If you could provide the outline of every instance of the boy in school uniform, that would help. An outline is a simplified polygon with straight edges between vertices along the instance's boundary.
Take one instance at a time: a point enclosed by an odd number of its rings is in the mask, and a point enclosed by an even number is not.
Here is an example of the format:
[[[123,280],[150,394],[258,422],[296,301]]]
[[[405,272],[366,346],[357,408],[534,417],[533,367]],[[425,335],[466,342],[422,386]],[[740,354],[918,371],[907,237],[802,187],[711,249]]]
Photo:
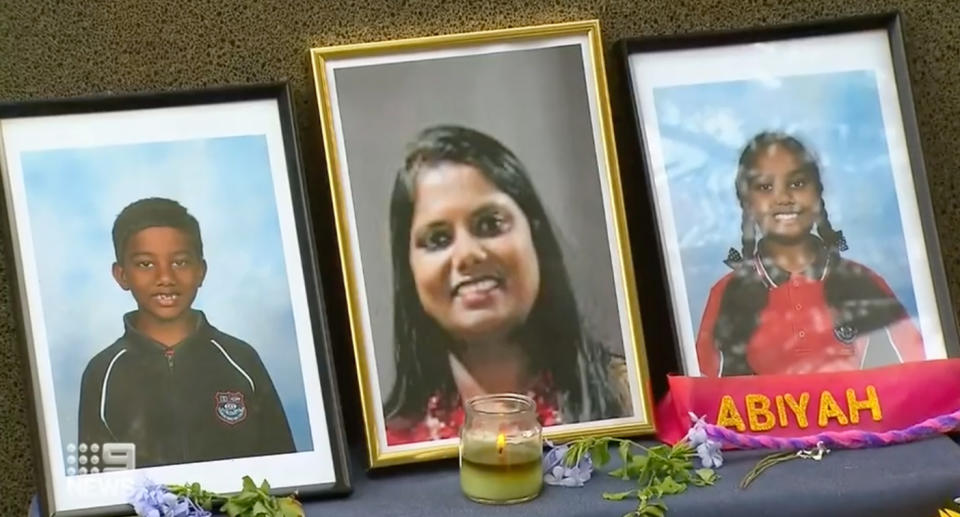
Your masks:
[[[269,375],[255,350],[248,344],[213,327],[202,312],[191,307],[207,271],[198,221],[174,200],[147,197],[124,207],[115,221],[112,233],[116,259],[111,272],[121,288],[131,292],[138,309],[123,315],[124,335],[89,361],[82,378],[79,413],[79,440],[88,445],[112,442],[133,443],[136,448],[136,467],[145,467],[295,452],[292,435],[281,403]]]

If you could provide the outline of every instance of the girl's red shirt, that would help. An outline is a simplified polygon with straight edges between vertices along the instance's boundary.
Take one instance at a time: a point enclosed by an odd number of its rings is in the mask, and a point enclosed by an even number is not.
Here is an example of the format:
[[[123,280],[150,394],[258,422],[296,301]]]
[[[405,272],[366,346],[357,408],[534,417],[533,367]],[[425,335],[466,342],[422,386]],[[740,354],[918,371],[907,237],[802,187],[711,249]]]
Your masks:
[[[755,374],[789,374],[863,369],[867,352],[871,346],[890,343],[900,362],[923,360],[925,356],[922,336],[907,314],[885,328],[862,335],[854,328],[835,328],[824,290],[824,281],[829,271],[829,265],[802,273],[790,273],[765,263],[758,255],[753,264],[769,289],[767,303],[759,316],[758,324],[747,345],[746,360]],[[723,370],[724,355],[716,346],[713,333],[725,290],[735,273],[729,273],[714,285],[710,292],[696,341],[696,349],[701,375],[719,376]],[[894,294],[883,278],[865,266],[852,262],[852,266],[862,268],[864,274],[875,282],[880,289],[895,298]]]

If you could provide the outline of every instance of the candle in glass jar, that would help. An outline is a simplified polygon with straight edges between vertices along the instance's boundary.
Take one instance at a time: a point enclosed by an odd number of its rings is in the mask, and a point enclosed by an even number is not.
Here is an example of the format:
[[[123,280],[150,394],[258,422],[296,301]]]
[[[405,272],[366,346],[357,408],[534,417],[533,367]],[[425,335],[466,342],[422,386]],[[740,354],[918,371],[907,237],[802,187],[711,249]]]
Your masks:
[[[511,394],[485,396],[472,399],[467,403],[467,418],[461,430],[460,457],[460,477],[462,490],[467,497],[477,502],[499,504],[517,503],[535,498],[542,489],[542,474],[541,459],[542,453],[541,428],[536,418],[535,405],[529,398]]]

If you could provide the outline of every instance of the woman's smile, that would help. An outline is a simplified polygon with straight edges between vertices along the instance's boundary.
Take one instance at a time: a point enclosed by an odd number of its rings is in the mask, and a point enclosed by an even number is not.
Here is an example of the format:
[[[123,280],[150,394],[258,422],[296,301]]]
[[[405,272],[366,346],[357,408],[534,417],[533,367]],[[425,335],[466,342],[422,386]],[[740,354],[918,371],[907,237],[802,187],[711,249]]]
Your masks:
[[[409,260],[419,299],[426,313],[442,327],[462,341],[484,341],[505,336],[524,322],[531,311],[539,290],[540,276],[539,265],[526,216],[512,198],[493,184],[475,167],[465,164],[443,162],[423,169],[417,174]]]
[[[490,277],[481,277],[476,279],[471,279],[463,281],[457,284],[453,291],[453,296],[461,302],[466,309],[479,309],[492,304],[495,302],[495,296],[503,292],[502,288],[503,284],[500,280]]]

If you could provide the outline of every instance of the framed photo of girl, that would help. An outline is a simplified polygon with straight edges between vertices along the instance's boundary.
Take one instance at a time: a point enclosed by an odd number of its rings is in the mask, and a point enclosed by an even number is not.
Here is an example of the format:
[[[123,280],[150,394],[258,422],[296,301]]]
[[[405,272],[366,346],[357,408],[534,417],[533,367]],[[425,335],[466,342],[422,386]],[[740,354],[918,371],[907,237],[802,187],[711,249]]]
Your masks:
[[[37,442],[42,516],[130,515],[129,499],[143,478],[163,485],[196,482],[217,493],[239,491],[243,475],[268,480],[275,491],[311,496],[348,493],[349,485],[341,420],[288,86],[277,84],[228,87],[193,91],[53,100],[0,105],[0,161],[5,199],[7,257],[22,339]]]
[[[659,234],[659,246],[682,369],[688,375],[718,376],[841,371],[951,356],[958,354],[957,328],[945,278],[914,113],[899,14],[893,13],[798,25],[730,32],[620,41],[641,149],[647,170],[646,184]]]
[[[536,401],[545,436],[557,439],[591,433],[622,434],[652,431],[651,408],[640,323],[614,151],[598,21],[581,22],[313,49],[312,54],[349,308],[371,467],[455,456],[465,400],[480,394],[507,392],[529,395]]]

